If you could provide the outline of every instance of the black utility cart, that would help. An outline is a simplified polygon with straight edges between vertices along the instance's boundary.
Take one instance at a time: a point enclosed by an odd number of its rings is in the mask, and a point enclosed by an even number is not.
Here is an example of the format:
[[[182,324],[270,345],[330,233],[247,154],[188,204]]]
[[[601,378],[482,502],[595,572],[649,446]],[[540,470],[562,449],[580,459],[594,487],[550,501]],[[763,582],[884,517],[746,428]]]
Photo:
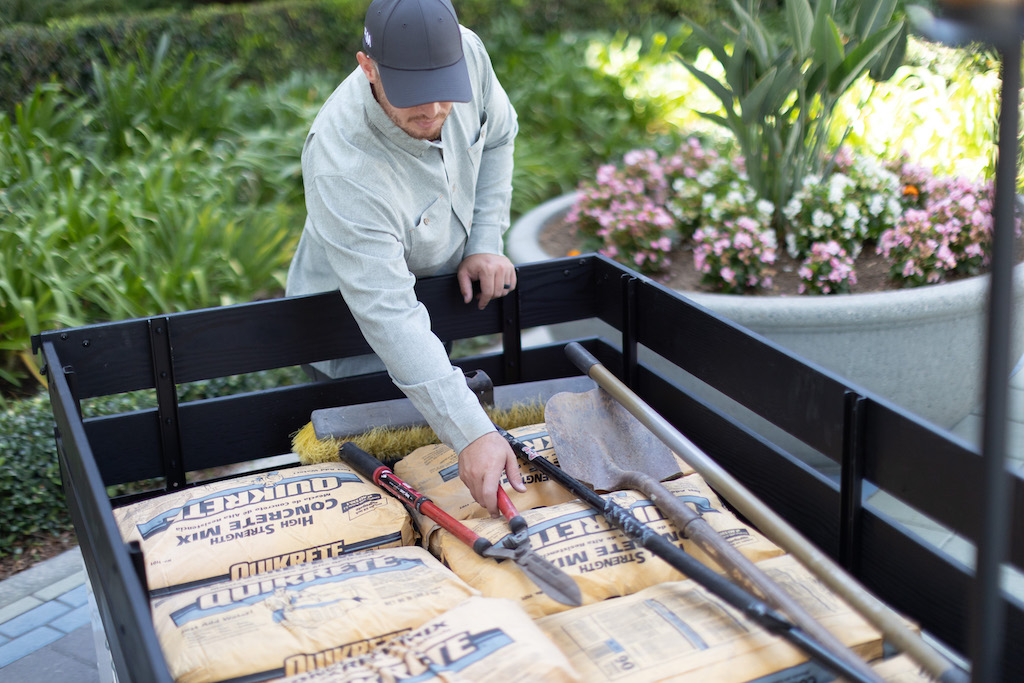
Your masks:
[[[454,276],[421,280],[417,293],[428,306],[436,333],[445,341],[499,334],[502,350],[458,361],[465,370],[484,370],[497,385],[579,376],[559,342],[523,349],[522,330],[577,321],[592,321],[611,333],[578,340],[682,432],[889,605],[918,621],[924,631],[969,658],[973,571],[910,533],[862,499],[867,485],[883,489],[944,526],[974,541],[982,537],[983,459],[970,445],[688,301],[682,296],[599,256],[584,256],[521,266],[516,291],[481,311],[463,305]],[[106,487],[155,478],[163,484],[153,495],[197,484],[194,471],[288,453],[292,434],[309,421],[313,410],[401,397],[385,373],[191,402],[178,402],[179,384],[364,353],[369,350],[339,295],[332,293],[208,309],[42,333],[33,340],[47,370],[65,491],[120,680],[165,681],[171,680],[150,619],[138,553],[119,538],[111,509],[129,501],[108,496]],[[1003,680],[1024,680],[1024,603],[1003,593],[1004,620],[993,616],[1004,645],[1000,663]],[[156,408],[83,420],[80,408],[85,399],[144,389],[155,390]],[[1010,565],[1024,570],[1024,479],[1008,474],[1011,480]],[[735,411],[685,388],[697,380],[757,416],[763,430],[735,416]],[[789,444],[797,442],[837,463],[842,476],[828,476],[808,466]]]

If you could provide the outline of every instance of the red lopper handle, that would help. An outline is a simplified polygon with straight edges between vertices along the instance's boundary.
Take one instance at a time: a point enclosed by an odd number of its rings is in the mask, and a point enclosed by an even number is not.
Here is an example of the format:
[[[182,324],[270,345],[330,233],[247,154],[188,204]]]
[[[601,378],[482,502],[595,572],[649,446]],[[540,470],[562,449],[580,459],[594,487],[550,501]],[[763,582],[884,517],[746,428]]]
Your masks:
[[[402,480],[388,467],[372,455],[361,449],[352,442],[345,442],[338,448],[341,458],[362,474],[386,490],[411,509],[420,512],[438,524],[479,553],[491,545],[490,541],[482,537],[438,507],[435,503]]]
[[[503,488],[499,484],[497,492],[497,505],[504,517],[508,520],[510,527],[514,533],[518,533],[529,528],[525,520],[520,514]]]

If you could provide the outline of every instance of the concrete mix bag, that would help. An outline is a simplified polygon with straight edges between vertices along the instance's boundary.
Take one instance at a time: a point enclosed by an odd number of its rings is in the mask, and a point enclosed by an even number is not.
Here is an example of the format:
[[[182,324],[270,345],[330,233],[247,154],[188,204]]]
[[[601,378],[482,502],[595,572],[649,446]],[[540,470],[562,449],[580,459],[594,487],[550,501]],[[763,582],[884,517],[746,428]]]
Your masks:
[[[403,505],[341,463],[322,463],[239,477],[203,485],[113,510],[123,540],[141,542],[149,587],[154,596],[225,580],[238,579],[272,570],[365,549],[414,544],[413,522]]]
[[[477,593],[418,546],[389,549],[362,551],[150,600],[154,625],[172,677],[178,683],[209,683],[231,679],[264,680],[302,673],[362,653],[420,626]]]
[[[658,583],[683,579],[683,575],[657,556],[641,547],[619,530],[609,526],[605,518],[583,503],[576,501],[534,510],[521,511],[530,528],[530,542],[535,551],[574,579],[579,586],[586,604],[633,593]],[[428,539],[430,550],[464,580],[486,596],[517,600],[535,618],[561,611],[569,608],[546,596],[512,563],[482,558],[448,532],[438,529]],[[755,562],[784,553],[755,530],[745,525],[726,509],[700,476],[693,474],[665,484],[672,494],[694,505],[712,527],[724,536],[749,559]],[[636,491],[618,491],[603,496],[623,506],[655,532],[664,536],[698,560],[711,567],[716,567],[693,542],[683,538],[650,501]],[[497,544],[510,532],[505,519],[468,519],[464,523],[478,534]]]
[[[458,520],[489,517],[486,509],[476,503],[459,477],[457,453],[441,443],[418,448],[393,466],[396,474],[411,486],[430,498],[447,513]],[[570,501],[575,497],[532,465],[520,462],[520,470],[527,489],[525,493],[518,493],[508,485],[507,479],[503,473],[501,482],[512,501],[520,511]],[[557,462],[550,438],[544,425],[540,424],[513,429],[509,431],[536,450],[539,455],[553,462]],[[433,524],[430,520],[420,517],[416,520],[425,536]]]
[[[569,658],[577,672],[588,682],[639,683],[670,680],[679,683],[738,683],[756,680],[760,683],[834,680],[834,675],[787,641],[769,633],[691,580],[656,585],[630,596],[610,600],[539,619],[537,623]],[[789,555],[763,561],[758,565],[838,639],[868,662],[883,655],[882,635]]]
[[[532,683],[539,680],[548,683],[566,683],[581,681],[562,652],[556,647],[517,604],[508,600],[474,597],[407,634],[389,641],[365,655],[351,658],[311,672],[284,679],[287,683],[360,683],[413,680],[419,683]]]

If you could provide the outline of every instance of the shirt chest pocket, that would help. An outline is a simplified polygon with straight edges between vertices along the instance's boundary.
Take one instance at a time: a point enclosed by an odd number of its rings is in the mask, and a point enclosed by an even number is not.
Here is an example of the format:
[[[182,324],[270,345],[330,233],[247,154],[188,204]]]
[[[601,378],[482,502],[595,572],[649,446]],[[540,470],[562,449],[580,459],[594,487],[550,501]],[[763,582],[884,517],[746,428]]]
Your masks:
[[[452,192],[454,210],[459,219],[467,230],[471,228],[475,206],[475,200],[476,184],[488,130],[486,114],[474,140],[464,148],[463,156],[459,161],[459,166]]]
[[[453,261],[457,265],[461,257],[462,250],[465,243],[465,235],[462,230],[453,230],[451,208],[445,196],[439,196],[424,210],[416,224],[408,233],[406,248],[406,260],[410,271],[418,276],[426,276],[445,271]]]

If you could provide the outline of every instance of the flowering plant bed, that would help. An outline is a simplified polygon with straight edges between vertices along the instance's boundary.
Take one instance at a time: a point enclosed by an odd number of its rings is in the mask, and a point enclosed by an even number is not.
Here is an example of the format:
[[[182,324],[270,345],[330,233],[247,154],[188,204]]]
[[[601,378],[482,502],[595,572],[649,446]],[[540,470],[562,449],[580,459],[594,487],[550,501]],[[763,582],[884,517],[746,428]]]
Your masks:
[[[599,168],[594,179],[581,182],[578,199],[564,220],[584,251],[595,250],[645,274],[666,277],[680,268],[679,259],[689,259],[698,281],[689,288],[728,293],[768,293],[830,294],[875,291],[946,282],[983,273],[989,261],[988,246],[991,234],[991,184],[935,175],[904,158],[881,163],[841,148],[833,157],[828,175],[808,174],[781,212],[783,225],[773,224],[774,204],[758,197],[747,182],[743,158],[725,143],[691,137],[669,154],[661,155],[650,149],[630,151],[620,165],[606,164]]]

